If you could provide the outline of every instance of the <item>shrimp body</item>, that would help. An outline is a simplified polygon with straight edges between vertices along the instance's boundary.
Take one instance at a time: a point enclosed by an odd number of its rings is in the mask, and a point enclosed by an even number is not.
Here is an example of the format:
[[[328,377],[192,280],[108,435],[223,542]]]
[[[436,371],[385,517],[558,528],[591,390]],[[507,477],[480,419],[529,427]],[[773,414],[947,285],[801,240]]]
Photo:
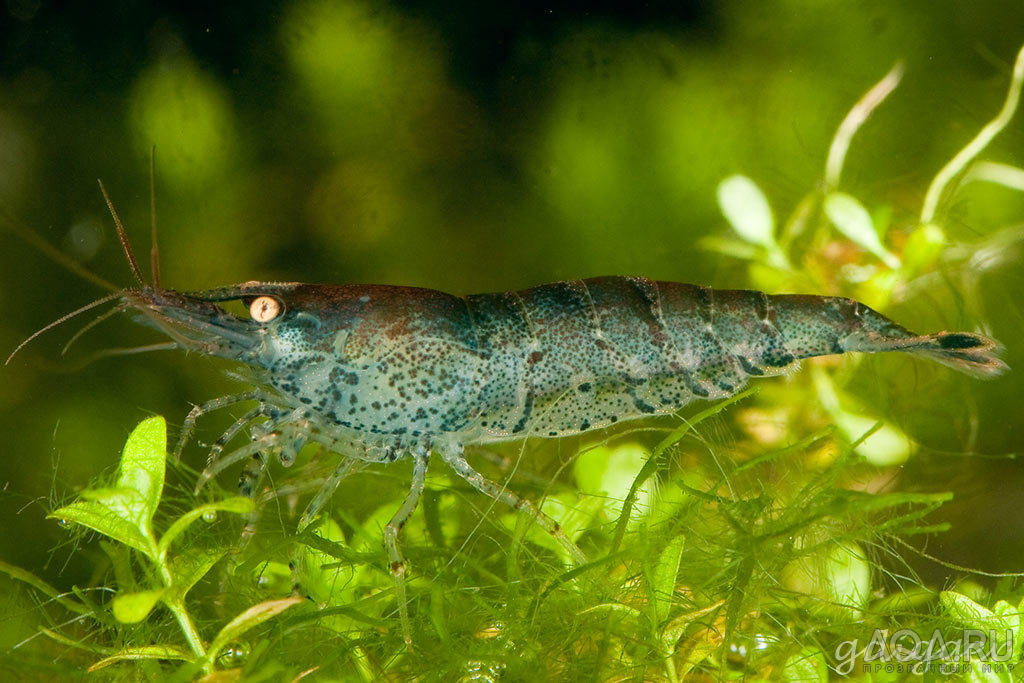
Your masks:
[[[749,290],[724,290],[631,277],[606,277],[549,284],[522,291],[459,297],[432,290],[393,286],[251,283],[187,296],[159,290],[132,293],[131,302],[185,347],[246,362],[288,407],[299,409],[318,430],[377,445],[392,443],[397,450],[415,441],[469,445],[535,436],[560,437],[605,427],[615,422],[674,412],[695,399],[717,399],[735,394],[753,377],[786,373],[803,358],[848,352],[904,351],[928,356],[977,375],[996,374],[1006,367],[994,356],[995,342],[974,333],[957,333],[917,336],[859,302],[845,298],[792,295],[772,296]],[[251,302],[261,297],[272,297],[281,312],[270,321],[240,320],[223,312],[214,302],[235,299]],[[183,329],[205,319],[205,330],[192,326],[193,338],[181,337]],[[233,333],[218,340],[208,332],[219,325]]]

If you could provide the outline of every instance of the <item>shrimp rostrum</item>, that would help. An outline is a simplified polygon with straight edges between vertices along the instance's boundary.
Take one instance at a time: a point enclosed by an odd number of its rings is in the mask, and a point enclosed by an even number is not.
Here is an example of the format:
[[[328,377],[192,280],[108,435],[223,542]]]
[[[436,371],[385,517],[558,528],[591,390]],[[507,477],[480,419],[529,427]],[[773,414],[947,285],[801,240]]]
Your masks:
[[[957,332],[917,335],[853,299],[805,295],[768,295],[759,291],[725,290],[632,277],[609,277],[552,283],[517,292],[460,296],[412,287],[253,282],[201,292],[185,293],[145,284],[123,239],[140,287],[116,293],[117,307],[164,332],[179,348],[248,365],[258,384],[253,390],[197,406],[184,422],[186,434],[203,413],[245,401],[256,403],[217,442],[197,487],[236,462],[248,462],[241,486],[250,494],[270,454],[288,466],[304,445],[314,443],[343,456],[339,472],[354,461],[389,462],[408,457],[413,460],[413,480],[407,497],[384,531],[384,544],[394,578],[403,633],[409,639],[405,600],[405,565],[397,539],[423,490],[429,457],[435,455],[478,491],[525,512],[558,540],[578,563],[586,560],[554,521],[525,499],[483,477],[466,461],[464,447],[534,437],[564,437],[651,415],[672,413],[694,400],[712,400],[736,394],[751,377],[785,374],[804,358],[850,352],[903,352],[925,357],[978,377],[990,377],[1005,371],[996,341],[975,333]],[[234,451],[220,451],[247,426],[252,440]],[[250,315],[241,317],[228,313],[224,302],[243,301]],[[330,491],[316,496],[314,507],[323,503]],[[340,474],[324,485],[336,487]]]

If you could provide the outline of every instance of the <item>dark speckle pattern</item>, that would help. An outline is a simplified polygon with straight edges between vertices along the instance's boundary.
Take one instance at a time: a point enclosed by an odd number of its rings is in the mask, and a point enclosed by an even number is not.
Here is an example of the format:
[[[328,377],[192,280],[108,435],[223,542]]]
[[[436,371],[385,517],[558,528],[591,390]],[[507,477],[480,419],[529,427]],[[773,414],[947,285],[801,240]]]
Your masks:
[[[268,382],[296,404],[310,406],[311,419],[385,442],[399,435],[452,438],[463,444],[537,435],[555,437],[578,433],[646,415],[670,413],[696,399],[713,399],[737,393],[751,376],[776,375],[793,368],[800,358],[856,350],[886,350],[911,333],[863,305],[848,299],[795,295],[771,296],[756,291],[724,290],[631,277],[608,277],[553,283],[518,292],[456,296],[426,289],[364,285],[252,284],[204,293],[202,301],[218,301],[244,290],[243,296],[266,294],[282,302],[285,313],[259,329],[259,348],[233,357],[266,368]],[[950,345],[968,343],[951,337]]]

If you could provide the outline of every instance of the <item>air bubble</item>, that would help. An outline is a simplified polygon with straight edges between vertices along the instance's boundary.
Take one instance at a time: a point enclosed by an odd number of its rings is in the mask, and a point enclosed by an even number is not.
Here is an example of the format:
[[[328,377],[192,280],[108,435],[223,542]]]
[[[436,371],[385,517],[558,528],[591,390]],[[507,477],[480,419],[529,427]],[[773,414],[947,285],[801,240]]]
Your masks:
[[[236,644],[226,648],[218,658],[219,663],[223,666],[236,666],[242,663],[249,656],[249,649],[247,645],[241,644]]]

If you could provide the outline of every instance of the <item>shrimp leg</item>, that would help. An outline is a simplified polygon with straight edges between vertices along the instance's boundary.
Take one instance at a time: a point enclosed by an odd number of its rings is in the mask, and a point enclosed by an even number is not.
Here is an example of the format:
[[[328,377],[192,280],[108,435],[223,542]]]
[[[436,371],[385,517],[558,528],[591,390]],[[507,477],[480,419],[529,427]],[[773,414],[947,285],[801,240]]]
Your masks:
[[[550,534],[563,548],[576,564],[585,564],[587,559],[580,549],[566,536],[557,522],[528,500],[486,478],[474,469],[467,461],[462,450],[442,450],[441,454],[446,463],[463,479],[473,487],[493,499],[501,502],[518,511],[525,511],[533,521]]]
[[[401,626],[404,641],[411,649],[412,643],[411,632],[406,595],[405,575],[407,568],[407,563],[399,548],[398,539],[399,534],[416,507],[425,487],[425,477],[429,459],[429,449],[420,445],[411,454],[413,458],[413,473],[410,489],[403,503],[386,526],[383,533],[385,549],[388,557],[390,571],[394,579]]]

